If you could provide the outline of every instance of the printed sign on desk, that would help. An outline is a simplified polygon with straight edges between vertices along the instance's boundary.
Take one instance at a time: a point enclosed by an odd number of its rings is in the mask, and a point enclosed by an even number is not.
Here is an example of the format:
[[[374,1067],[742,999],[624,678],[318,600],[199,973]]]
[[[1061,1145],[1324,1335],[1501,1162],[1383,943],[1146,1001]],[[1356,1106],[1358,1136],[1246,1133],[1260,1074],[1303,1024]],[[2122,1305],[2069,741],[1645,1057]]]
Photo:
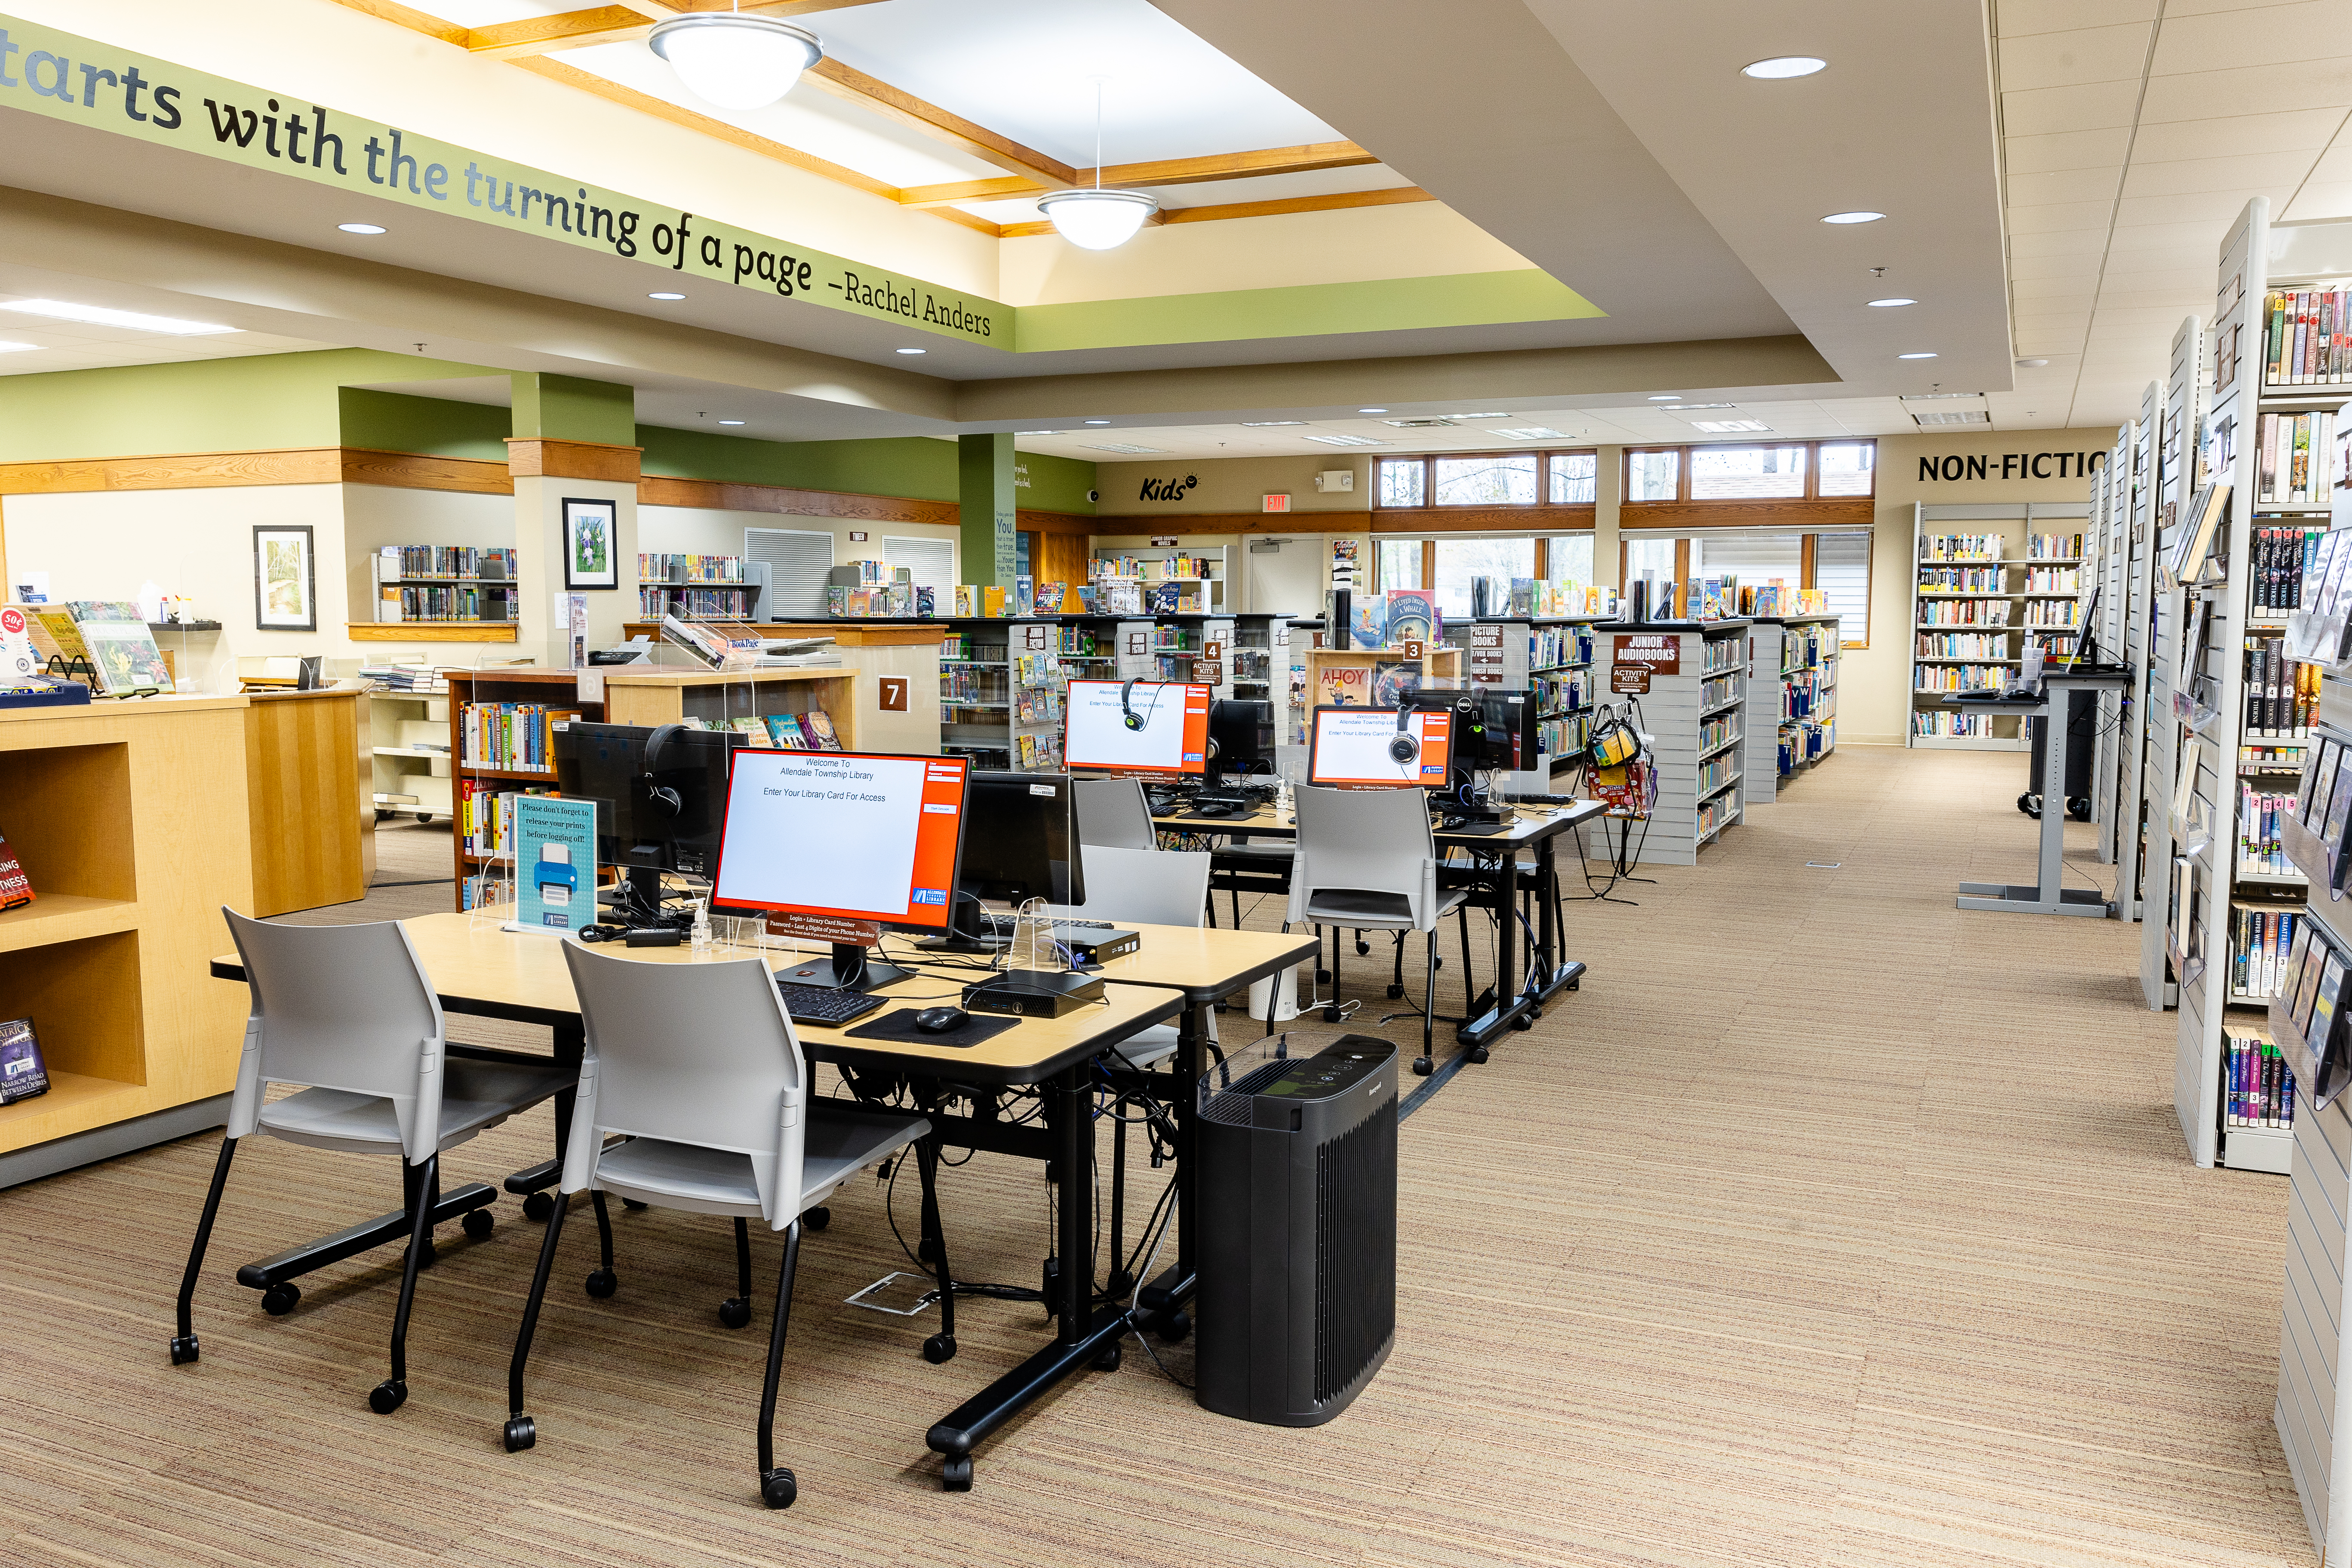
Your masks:
[[[39,660],[31,642],[28,619],[24,611],[14,606],[0,608],[0,679],[29,676],[39,670]]]
[[[515,923],[507,929],[573,933],[594,922],[597,910],[596,808],[594,801],[526,795],[515,797],[514,839],[519,884]]]

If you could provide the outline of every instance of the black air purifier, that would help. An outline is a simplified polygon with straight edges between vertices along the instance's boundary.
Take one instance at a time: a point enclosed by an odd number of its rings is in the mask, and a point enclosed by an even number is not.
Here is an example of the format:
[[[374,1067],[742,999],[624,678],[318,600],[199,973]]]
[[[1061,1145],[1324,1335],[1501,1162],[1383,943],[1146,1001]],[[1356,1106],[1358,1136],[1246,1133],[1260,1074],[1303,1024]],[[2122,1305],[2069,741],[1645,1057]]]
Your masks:
[[[1197,1131],[1200,1247],[1196,1398],[1212,1412],[1265,1424],[1307,1427],[1330,1420],[1348,1406],[1384,1363],[1395,1340],[1397,1079],[1394,1047],[1370,1036],[1298,1032],[1265,1040],[1202,1078]]]

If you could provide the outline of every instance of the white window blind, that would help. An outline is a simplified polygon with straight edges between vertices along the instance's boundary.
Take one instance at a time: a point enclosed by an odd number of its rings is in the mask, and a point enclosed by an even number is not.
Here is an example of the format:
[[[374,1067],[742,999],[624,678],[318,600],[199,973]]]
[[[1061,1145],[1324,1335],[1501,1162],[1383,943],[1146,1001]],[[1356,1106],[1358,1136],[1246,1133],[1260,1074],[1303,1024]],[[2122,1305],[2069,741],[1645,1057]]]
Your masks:
[[[936,604],[945,605],[954,585],[954,545],[947,540],[886,536],[883,542],[883,560],[893,569],[908,567],[913,585],[933,589]]]
[[[1778,579],[1792,589],[1801,585],[1801,543],[1800,535],[1712,531],[1690,536],[1690,574],[1694,579],[1731,576],[1743,584],[1763,584]]]
[[[826,610],[827,575],[833,564],[834,535],[829,531],[819,532],[758,528],[745,530],[745,557],[770,566],[772,578],[772,602],[761,613],[771,619],[824,616]]]
[[[1840,640],[1848,646],[1867,645],[1869,633],[1869,576],[1871,535],[1865,531],[1822,533],[1816,536],[1815,584],[1826,593],[1829,610],[1840,616]]]

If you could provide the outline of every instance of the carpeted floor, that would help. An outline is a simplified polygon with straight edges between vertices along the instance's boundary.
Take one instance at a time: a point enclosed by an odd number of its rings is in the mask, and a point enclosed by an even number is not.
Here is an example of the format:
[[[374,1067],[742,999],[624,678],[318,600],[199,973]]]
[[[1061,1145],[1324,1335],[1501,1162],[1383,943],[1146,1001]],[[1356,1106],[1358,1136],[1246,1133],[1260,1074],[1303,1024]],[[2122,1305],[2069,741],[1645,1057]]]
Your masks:
[[[503,1374],[539,1233],[508,1199],[488,1241],[448,1238],[419,1289],[407,1406],[389,1419],[370,1414],[398,1273],[391,1252],[323,1272],[282,1321],[230,1279],[234,1265],[396,1202],[390,1169],[258,1139],[238,1157],[197,1308],[203,1362],[167,1366],[172,1295],[217,1143],[210,1135],[0,1194],[0,1563],[79,1564],[1343,1564],[2272,1565],[2314,1561],[2270,1420],[2276,1363],[2284,1179],[2190,1167],[2169,1106],[2174,1019],[2139,1005],[2137,926],[1956,912],[1954,883],[2029,876],[2033,830],[2013,809],[2023,758],[1849,748],[1685,868],[1618,889],[1639,905],[1571,904],[1570,952],[1592,965],[1583,989],[1456,1078],[1403,1127],[1399,1344],[1383,1374],[1338,1422],[1303,1432],[1208,1415],[1130,1342],[1120,1371],[1083,1375],[982,1450],[975,1492],[941,1495],[925,1426],[1041,1341],[1036,1307],[980,1300],[960,1308],[961,1356],[933,1368],[916,1351],[932,1323],[860,1312],[841,1299],[905,1261],[874,1187],[844,1194],[804,1250],[779,1427],[803,1495],[788,1513],[758,1505],[751,1452],[764,1335],[718,1323],[734,1269],[724,1222],[662,1213],[617,1214],[619,1294],[590,1300],[593,1225],[571,1224],[534,1363],[535,1451],[502,1453]],[[959,1276],[1033,1284],[1049,1236],[1038,1169],[977,1155],[942,1190]],[[453,1155],[452,1176],[492,1179],[545,1150],[543,1112]],[[444,874],[446,833],[403,825],[380,834],[380,884]],[[310,919],[378,918],[448,908],[446,887],[415,886]],[[1347,971],[1368,1023],[1385,1009],[1378,956]],[[778,1246],[759,1238],[755,1322],[765,1325]],[[1169,1375],[1190,1379],[1191,1342],[1158,1349]],[[1139,1224],[1163,1174],[1142,1170],[1129,1211]],[[462,1019],[461,1038],[530,1037]],[[912,1235],[911,1173],[895,1211]],[[2084,885],[2113,875],[2077,855]]]

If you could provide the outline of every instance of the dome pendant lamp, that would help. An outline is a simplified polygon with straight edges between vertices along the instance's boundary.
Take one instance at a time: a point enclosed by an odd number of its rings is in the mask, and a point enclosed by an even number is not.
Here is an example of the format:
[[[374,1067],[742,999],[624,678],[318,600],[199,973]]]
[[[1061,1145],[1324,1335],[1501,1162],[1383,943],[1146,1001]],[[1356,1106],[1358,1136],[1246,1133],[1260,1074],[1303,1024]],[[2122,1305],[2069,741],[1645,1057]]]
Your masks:
[[[695,14],[675,17],[654,27],[647,41],[654,53],[668,62],[688,91],[715,107],[740,111],[757,110],[776,102],[789,92],[803,72],[824,57],[822,41],[810,31],[778,21],[730,12]]]
[[[1097,78],[1097,153],[1094,187],[1058,192],[1040,198],[1037,204],[1062,237],[1079,247],[1098,251],[1115,248],[1132,237],[1160,205],[1154,197],[1140,192],[1104,188],[1101,184],[1102,137],[1102,81]]]

